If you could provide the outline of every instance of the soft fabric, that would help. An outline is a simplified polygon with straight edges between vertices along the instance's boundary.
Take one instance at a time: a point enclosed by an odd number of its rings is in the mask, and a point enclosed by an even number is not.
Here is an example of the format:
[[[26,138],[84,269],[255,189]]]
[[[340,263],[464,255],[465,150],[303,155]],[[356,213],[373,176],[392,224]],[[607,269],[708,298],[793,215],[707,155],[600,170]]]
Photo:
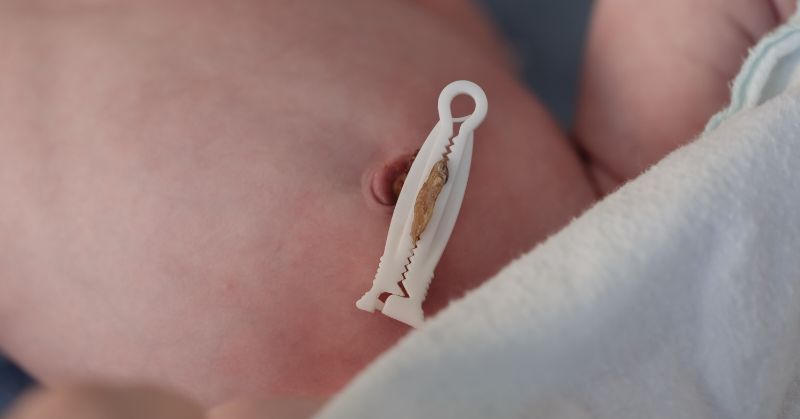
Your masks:
[[[31,385],[31,380],[20,370],[10,362],[0,357],[0,416],[4,412],[18,395],[26,388]]]
[[[800,96],[795,77],[800,49],[800,28],[797,18],[755,47],[734,87],[731,107],[713,119],[703,137],[680,149],[575,220],[561,232],[505,268],[498,275],[438,315],[377,360],[326,406],[317,418],[605,418],[609,419],[800,418],[800,125]]]

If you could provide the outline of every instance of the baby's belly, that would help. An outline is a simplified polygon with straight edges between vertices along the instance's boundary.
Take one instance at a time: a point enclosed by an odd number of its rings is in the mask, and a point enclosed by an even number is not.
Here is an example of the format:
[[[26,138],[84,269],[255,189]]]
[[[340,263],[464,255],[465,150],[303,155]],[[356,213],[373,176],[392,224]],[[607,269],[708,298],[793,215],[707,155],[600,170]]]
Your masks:
[[[244,395],[330,394],[409,330],[387,318],[358,311],[353,303],[370,285],[383,247],[391,210],[373,201],[365,179],[377,168],[419,147],[436,120],[436,99],[441,88],[454,79],[470,79],[484,87],[490,101],[489,116],[477,132],[471,175],[461,214],[430,289],[425,311],[430,315],[486,279],[511,260],[563,226],[596,199],[575,151],[540,105],[488,55],[406,3],[320,2],[157,2],[146,4],[14,9],[0,17],[0,119],[8,122],[0,146],[0,186],[15,193],[0,198],[0,217],[12,243],[0,242],[10,262],[0,268],[12,291],[1,297],[4,350],[45,382],[98,378],[146,380],[174,386],[209,404]]]

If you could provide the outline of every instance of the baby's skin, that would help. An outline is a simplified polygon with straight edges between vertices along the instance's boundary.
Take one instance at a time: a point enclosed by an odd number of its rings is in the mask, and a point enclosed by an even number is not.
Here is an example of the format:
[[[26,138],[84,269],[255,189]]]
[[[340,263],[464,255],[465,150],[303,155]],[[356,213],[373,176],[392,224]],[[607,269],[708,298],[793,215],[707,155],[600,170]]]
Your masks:
[[[157,382],[176,388],[210,406],[236,396],[330,394],[410,329],[399,322],[355,309],[355,301],[370,287],[385,240],[392,209],[376,197],[390,182],[392,165],[417,150],[438,118],[436,105],[440,89],[455,79],[473,80],[488,92],[491,111],[477,134],[470,183],[457,227],[432,285],[424,310],[431,315],[586,209],[597,198],[576,152],[541,106],[521,86],[487,34],[464,23],[445,21],[411,1],[236,1],[24,2],[3,3],[0,13],[0,191],[2,254],[2,348],[46,385],[87,378]]]
[[[674,149],[694,139],[703,129],[709,118],[724,107],[729,98],[729,84],[738,72],[750,48],[765,34],[789,18],[795,9],[797,0],[653,0],[644,2],[635,0],[597,0],[584,65],[583,85],[579,102],[576,130],[581,146],[589,156],[591,172],[604,192],[612,190],[623,181],[633,178]]]
[[[456,79],[474,80],[487,92],[491,111],[476,135],[473,165],[460,217],[431,287],[425,309],[429,316],[482,282],[512,259],[554,233],[598,199],[698,133],[706,119],[725,104],[728,83],[750,45],[789,14],[793,0],[696,0],[654,1],[645,8],[632,0],[599,0],[592,27],[574,145],[518,80],[498,41],[477,11],[453,0],[232,1],[50,2],[25,0],[0,3],[0,191],[0,344],[4,351],[47,385],[80,380],[119,380],[154,383],[174,388],[207,407],[235,398],[328,396],[409,330],[406,326],[387,318],[358,311],[353,304],[371,284],[391,217],[390,193],[396,166],[419,147],[436,120],[435,102],[442,87]]]

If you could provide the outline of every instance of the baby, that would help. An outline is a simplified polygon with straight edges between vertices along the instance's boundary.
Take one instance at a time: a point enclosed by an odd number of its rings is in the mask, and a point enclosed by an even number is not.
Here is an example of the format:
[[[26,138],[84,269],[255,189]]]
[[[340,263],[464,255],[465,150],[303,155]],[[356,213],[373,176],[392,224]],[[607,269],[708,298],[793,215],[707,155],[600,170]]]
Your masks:
[[[425,311],[429,316],[556,231],[602,196],[693,137],[727,98],[727,87],[748,47],[792,12],[793,0],[684,0],[652,2],[646,7],[632,0],[599,0],[591,34],[577,125],[578,143],[572,143],[517,80],[499,42],[476,9],[456,0],[226,1],[8,1],[0,4],[0,202],[0,348],[46,385],[86,379],[150,382],[177,389],[207,407],[238,397],[328,396],[409,330],[402,323],[356,310],[353,303],[369,287],[384,245],[399,169],[421,143],[437,119],[435,104],[441,88],[454,79],[474,80],[487,92],[491,111],[476,135],[470,180],[461,213],[426,300]]]

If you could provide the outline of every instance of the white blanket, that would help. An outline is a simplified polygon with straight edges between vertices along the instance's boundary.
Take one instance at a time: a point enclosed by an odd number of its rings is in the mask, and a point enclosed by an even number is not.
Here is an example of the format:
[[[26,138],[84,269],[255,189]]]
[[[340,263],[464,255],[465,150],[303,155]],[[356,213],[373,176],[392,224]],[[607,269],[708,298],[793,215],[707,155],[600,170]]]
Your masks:
[[[556,235],[504,269],[498,275],[408,336],[363,372],[319,414],[319,418],[654,418],[800,418],[800,90],[795,89],[800,51],[800,29],[794,23],[779,30],[755,48],[733,88],[732,106],[712,121],[703,137],[671,154],[656,166],[595,206]]]

